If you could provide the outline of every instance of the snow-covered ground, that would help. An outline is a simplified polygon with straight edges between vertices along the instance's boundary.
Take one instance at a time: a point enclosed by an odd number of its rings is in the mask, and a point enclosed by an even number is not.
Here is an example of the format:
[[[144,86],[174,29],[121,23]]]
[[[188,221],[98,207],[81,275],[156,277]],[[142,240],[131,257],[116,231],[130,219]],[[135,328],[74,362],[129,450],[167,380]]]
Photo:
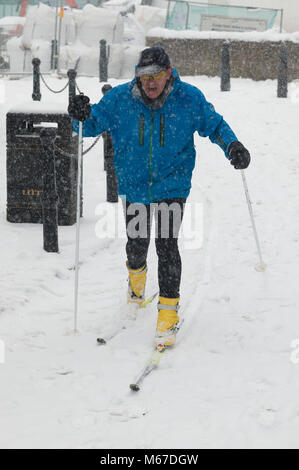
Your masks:
[[[130,392],[129,386],[150,354],[156,319],[156,308],[154,304],[141,311],[125,330],[105,346],[98,346],[95,339],[110,332],[126,315],[126,277],[124,239],[98,239],[95,230],[105,203],[106,192],[101,141],[84,159],[84,217],[81,222],[80,279],[78,325],[79,335],[66,334],[73,329],[75,226],[59,228],[59,255],[42,251],[42,225],[11,224],[6,221],[5,114],[12,107],[30,99],[32,91],[31,78],[5,82],[5,102],[1,107],[1,148],[0,239],[1,253],[0,276],[0,340],[5,343],[5,362],[0,364],[0,392],[1,448],[94,448],[98,449],[209,448],[299,447],[299,353],[290,345],[299,338],[298,293],[299,264],[298,129],[299,104],[293,99],[297,84],[292,84],[289,99],[276,99],[276,83],[233,79],[231,93],[220,93],[218,78],[184,77],[187,81],[201,88],[234,129],[238,137],[251,152],[252,162],[246,174],[264,259],[267,264],[267,272],[261,273],[254,269],[258,259],[240,172],[233,169],[217,146],[196,136],[198,156],[190,202],[203,204],[203,241],[201,247],[193,247],[181,238],[183,269],[181,292],[181,310],[185,323],[178,337],[177,347],[165,354],[158,369],[148,377],[139,393]],[[79,78],[79,88],[97,102],[100,95],[99,80]],[[157,289],[155,250],[152,242],[148,260],[149,266],[148,295]],[[67,93],[52,96],[44,86],[41,100],[67,102]],[[60,89],[63,83],[52,77],[47,80],[53,88]]]

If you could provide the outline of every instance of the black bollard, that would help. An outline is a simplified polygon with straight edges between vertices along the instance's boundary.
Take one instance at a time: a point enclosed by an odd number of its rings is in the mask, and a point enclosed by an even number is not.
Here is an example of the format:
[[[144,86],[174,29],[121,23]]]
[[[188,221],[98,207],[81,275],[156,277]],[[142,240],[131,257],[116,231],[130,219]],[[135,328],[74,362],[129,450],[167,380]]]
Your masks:
[[[288,58],[287,49],[284,43],[282,43],[280,47],[279,58],[278,74],[278,78],[277,97],[280,98],[287,98],[288,94]]]
[[[105,84],[104,86],[103,84],[102,91],[103,95],[104,95],[113,88],[112,87],[110,84]]]
[[[51,70],[55,70],[57,69],[58,61],[58,43],[57,39],[51,41]]]
[[[72,100],[76,95],[76,79],[77,73],[75,69],[69,69],[67,73],[69,80],[69,104],[70,104]],[[80,197],[81,201],[80,206],[80,217],[83,217],[83,166],[83,160],[82,158],[81,165],[81,192]]]
[[[109,132],[105,132],[102,134],[104,146],[104,171],[107,171],[107,161],[113,159],[113,149],[112,140],[111,136]],[[113,87],[109,84],[105,84],[104,86],[103,84],[102,91],[103,95],[104,95]]]
[[[67,75],[69,79],[69,105],[74,97],[75,97],[76,93],[76,78],[77,74],[76,70],[72,69],[70,69],[69,71],[68,69]]]
[[[231,87],[230,80],[230,55],[229,44],[228,42],[224,42],[222,47],[221,56],[221,91],[230,91]]]
[[[40,59],[36,58],[35,57],[32,61],[33,67],[33,90],[32,99],[35,101],[40,101],[41,99],[40,86],[40,63],[41,63]]]
[[[55,161],[54,144],[56,136],[56,129],[52,128],[45,128],[41,130],[40,135],[41,144],[44,151],[43,166],[43,190],[41,199],[43,222],[43,238],[44,250],[48,252],[58,252],[58,198],[56,186]]]
[[[103,135],[104,147],[104,170],[106,170],[106,196],[107,202],[118,202],[118,187],[117,178],[114,166],[113,157],[114,155],[112,138],[109,132],[105,132],[101,135]],[[104,94],[108,92],[112,87],[108,83],[102,87],[102,93]]]
[[[99,82],[103,82],[108,80],[108,62],[107,53],[106,40],[101,40],[100,43],[100,50],[99,69]]]

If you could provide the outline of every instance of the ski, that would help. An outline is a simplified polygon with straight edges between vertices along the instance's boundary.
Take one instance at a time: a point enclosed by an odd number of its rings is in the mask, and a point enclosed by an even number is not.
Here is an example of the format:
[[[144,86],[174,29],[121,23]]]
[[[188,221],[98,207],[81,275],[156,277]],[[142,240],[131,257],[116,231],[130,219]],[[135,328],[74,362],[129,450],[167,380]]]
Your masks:
[[[105,337],[98,337],[97,340],[97,344],[102,345],[104,345],[119,334],[122,331],[127,328],[129,322],[128,318],[124,323],[118,326],[117,328],[104,338]],[[141,308],[145,308],[157,297],[158,293],[159,292],[157,292],[152,295],[143,301],[143,303],[138,307]]]
[[[154,347],[154,350],[139,374],[136,379],[135,382],[130,384],[130,389],[135,392],[139,391],[141,384],[146,377],[154,370],[158,368],[161,358],[162,354],[168,349],[172,349],[172,346],[168,347],[162,344],[159,344]],[[183,324],[184,319],[181,319],[175,328],[175,331],[178,332]]]
[[[153,370],[157,368],[160,362],[161,356],[165,351],[167,349],[161,345],[155,347],[153,352],[148,360],[146,364],[137,377],[134,383],[130,384],[130,389],[135,392],[140,390],[140,386],[145,377],[149,375]]]

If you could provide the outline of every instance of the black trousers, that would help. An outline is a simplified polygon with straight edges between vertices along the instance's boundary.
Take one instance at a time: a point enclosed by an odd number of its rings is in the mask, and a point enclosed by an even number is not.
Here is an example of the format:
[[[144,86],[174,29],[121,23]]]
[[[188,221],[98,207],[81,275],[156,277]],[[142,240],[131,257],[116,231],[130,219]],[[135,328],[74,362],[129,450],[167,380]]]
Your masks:
[[[180,294],[181,268],[181,259],[178,246],[178,236],[183,216],[186,199],[180,198],[173,198],[146,205],[126,201],[124,205],[127,237],[126,252],[130,269],[137,269],[144,266],[146,262],[151,235],[151,231],[152,219],[155,218],[155,241],[156,251],[158,258],[158,273],[159,295],[168,298],[178,298]]]

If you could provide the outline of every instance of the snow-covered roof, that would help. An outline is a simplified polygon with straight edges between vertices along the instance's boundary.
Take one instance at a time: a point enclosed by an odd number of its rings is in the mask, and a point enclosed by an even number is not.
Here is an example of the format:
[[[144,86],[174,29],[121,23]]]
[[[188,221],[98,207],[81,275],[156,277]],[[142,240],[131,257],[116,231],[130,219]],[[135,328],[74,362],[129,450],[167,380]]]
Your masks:
[[[26,113],[47,114],[67,114],[67,104],[49,102],[37,101],[29,101],[22,103],[18,104],[9,110],[9,112],[14,113]]]

